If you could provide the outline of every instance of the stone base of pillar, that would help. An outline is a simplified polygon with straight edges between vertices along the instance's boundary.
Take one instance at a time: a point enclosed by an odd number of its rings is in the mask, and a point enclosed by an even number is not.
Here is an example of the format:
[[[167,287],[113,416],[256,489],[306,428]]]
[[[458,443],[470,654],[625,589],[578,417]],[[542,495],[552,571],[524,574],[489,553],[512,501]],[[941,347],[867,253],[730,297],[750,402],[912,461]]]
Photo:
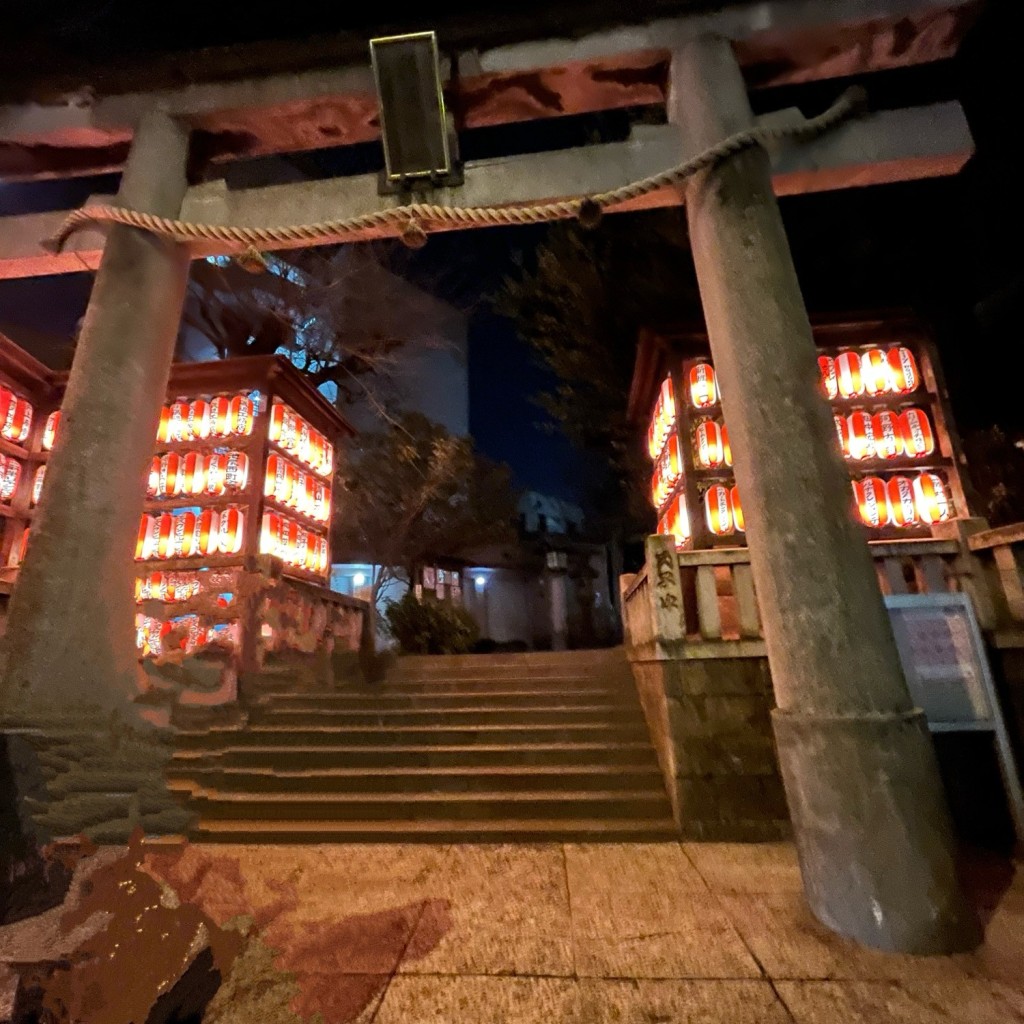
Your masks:
[[[918,954],[947,954],[974,948],[982,940],[977,918],[963,897],[957,878],[955,842],[925,717],[920,711],[835,717],[798,714],[774,710],[772,716],[779,760],[795,834],[806,897],[813,913],[831,929],[874,948]]]
[[[17,794],[21,801],[20,811],[37,844],[83,834],[98,843],[125,843],[137,827],[147,835],[185,835],[190,817],[181,802],[166,788],[165,770],[174,750],[171,732],[126,722],[116,714],[69,713],[64,715],[39,715],[2,723],[9,753],[17,750],[16,762],[9,765]]]

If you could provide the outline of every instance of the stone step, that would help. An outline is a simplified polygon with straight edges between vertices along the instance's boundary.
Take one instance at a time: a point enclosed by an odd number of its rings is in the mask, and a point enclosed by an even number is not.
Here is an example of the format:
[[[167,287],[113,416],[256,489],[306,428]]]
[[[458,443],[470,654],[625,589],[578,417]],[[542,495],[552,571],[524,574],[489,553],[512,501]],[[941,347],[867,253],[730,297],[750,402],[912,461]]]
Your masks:
[[[655,765],[636,767],[619,765],[591,764],[490,767],[485,766],[435,767],[419,769],[329,768],[275,770],[265,767],[222,767],[190,766],[176,763],[168,772],[170,788],[185,792],[218,790],[265,793],[435,793],[505,791],[532,793],[556,790],[606,790],[614,788],[660,792],[663,787],[661,773]]]
[[[597,763],[612,766],[645,767],[656,766],[656,757],[649,740],[638,741],[512,744],[428,745],[419,744],[382,747],[377,745],[327,744],[310,748],[281,745],[243,745],[212,750],[175,751],[170,768],[177,773],[187,767],[263,767],[278,771],[295,770],[322,770],[330,768],[367,768],[382,771],[407,768],[505,768],[530,766],[573,767],[581,763]]]
[[[295,695],[269,694],[256,702],[255,708],[282,711],[428,709],[440,712],[463,709],[535,708],[606,707],[611,714],[622,708],[635,708],[639,706],[635,694],[608,689],[548,690],[533,693],[499,690],[458,694],[440,693],[431,688],[398,691],[385,688],[378,691],[360,689],[342,693]]]
[[[678,841],[679,833],[671,818],[640,822],[629,817],[622,819],[577,819],[570,821],[527,819],[470,822],[445,820],[349,821],[312,822],[303,820],[259,821],[211,821],[196,829],[190,838],[195,842],[243,844],[356,843],[474,843],[613,842],[651,843]]]
[[[421,820],[484,821],[526,818],[538,820],[563,819],[631,818],[638,821],[663,818],[670,815],[668,799],[664,791],[615,789],[606,791],[556,791],[540,793],[514,793],[506,791],[473,793],[365,794],[274,793],[260,794],[218,791],[192,796],[191,809],[200,815],[200,828],[213,820],[304,821],[366,821]]]
[[[207,731],[179,733],[177,743],[179,749],[208,749],[229,746],[287,746],[294,747],[333,746],[454,745],[493,744],[526,746],[578,742],[620,742],[647,739],[646,727],[641,721],[629,722],[607,722],[583,725],[532,725],[528,726],[474,725],[369,726],[302,728],[288,726],[254,725],[236,729],[213,728]]]
[[[299,710],[274,707],[256,709],[249,714],[248,727],[262,726],[278,728],[340,728],[377,726],[398,727],[405,726],[444,725],[456,728],[474,725],[486,725],[528,728],[538,725],[568,725],[572,726],[605,725],[612,721],[620,723],[633,719],[639,723],[642,713],[640,708],[615,707],[604,705],[584,705],[569,708],[556,706],[526,707],[465,706],[439,710],[431,708],[384,708],[373,710],[341,709],[333,707],[321,710]]]
[[[521,677],[505,671],[497,671],[491,676],[465,676],[446,674],[429,677],[413,677],[393,676],[378,684],[380,692],[443,692],[485,693],[497,691],[517,693],[544,693],[557,690],[615,692],[628,692],[628,687],[603,677],[589,676],[551,676]]]

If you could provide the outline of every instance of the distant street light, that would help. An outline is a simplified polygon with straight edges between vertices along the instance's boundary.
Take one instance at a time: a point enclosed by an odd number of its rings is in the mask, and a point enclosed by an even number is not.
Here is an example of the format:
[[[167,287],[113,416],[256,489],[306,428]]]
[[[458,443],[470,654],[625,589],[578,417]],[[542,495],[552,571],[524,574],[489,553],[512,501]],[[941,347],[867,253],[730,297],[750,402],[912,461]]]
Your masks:
[[[365,573],[357,572],[352,576],[353,587],[359,588],[365,585],[366,581]]]

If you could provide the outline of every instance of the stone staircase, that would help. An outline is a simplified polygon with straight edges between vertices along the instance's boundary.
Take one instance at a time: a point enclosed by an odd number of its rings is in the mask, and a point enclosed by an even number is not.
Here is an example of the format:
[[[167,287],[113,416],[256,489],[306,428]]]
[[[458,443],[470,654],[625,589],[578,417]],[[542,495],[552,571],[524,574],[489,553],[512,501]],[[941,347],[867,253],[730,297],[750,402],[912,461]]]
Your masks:
[[[655,841],[679,836],[625,656],[619,649],[608,651],[402,658],[385,683],[314,694],[268,694],[251,710],[247,726],[181,734],[169,774],[170,786],[185,795],[198,820],[190,838],[205,842],[384,842]]]

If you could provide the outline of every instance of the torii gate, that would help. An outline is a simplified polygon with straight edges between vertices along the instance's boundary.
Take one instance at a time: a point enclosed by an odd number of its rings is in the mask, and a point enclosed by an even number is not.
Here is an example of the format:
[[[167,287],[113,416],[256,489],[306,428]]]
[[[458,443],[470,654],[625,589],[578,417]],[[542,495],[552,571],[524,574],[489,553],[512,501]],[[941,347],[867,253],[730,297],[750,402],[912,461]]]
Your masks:
[[[958,106],[948,103],[869,115],[814,143],[769,155],[759,147],[743,149],[679,187],[644,198],[645,206],[685,201],[701,296],[732,438],[777,705],[773,725],[809,903],[824,923],[874,946],[923,952],[953,951],[976,941],[974,926],[955,878],[953,840],[924,715],[912,707],[865,541],[848,516],[849,481],[833,449],[831,413],[817,395],[815,349],[774,194],[954,173],[971,153],[970,138]],[[99,267],[62,410],[72,429],[61,431],[10,613],[0,706],[8,723],[87,744],[90,730],[125,745],[125,780],[152,789],[156,747],[133,712],[137,667],[131,633],[132,549],[191,258],[205,253],[128,226],[80,234],[62,254],[45,253],[38,244],[64,216],[58,213],[0,218],[0,276],[24,276]],[[669,124],[635,131],[629,142],[467,165],[465,186],[435,190],[429,202],[465,206],[521,202],[603,191],[675,164],[754,124],[741,65],[774,56],[781,80],[800,81],[904,65],[952,55],[972,4],[937,0],[775,0],[597,34],[569,43],[540,40],[474,55],[482,74],[466,120],[476,124],[611,107],[664,100]],[[72,173],[119,164],[118,146],[131,142],[116,203],[135,210],[184,220],[238,224],[305,223],[360,214],[402,202],[377,197],[375,176],[227,191],[222,180],[188,186],[191,131],[233,128],[226,145],[252,153],[331,145],[374,135],[367,67],[356,67],[114,97],[86,106],[0,108],[0,163],[26,177],[63,173],[39,148],[61,142]],[[487,105],[495,94],[515,98],[524,75],[553,85],[544,104]],[[332,134],[294,130],[296,115],[316,110],[334,124]],[[863,834],[864,808],[870,801],[875,832]],[[641,70],[668,66],[668,93],[658,77]],[[141,823],[156,832],[168,822],[157,813]]]

